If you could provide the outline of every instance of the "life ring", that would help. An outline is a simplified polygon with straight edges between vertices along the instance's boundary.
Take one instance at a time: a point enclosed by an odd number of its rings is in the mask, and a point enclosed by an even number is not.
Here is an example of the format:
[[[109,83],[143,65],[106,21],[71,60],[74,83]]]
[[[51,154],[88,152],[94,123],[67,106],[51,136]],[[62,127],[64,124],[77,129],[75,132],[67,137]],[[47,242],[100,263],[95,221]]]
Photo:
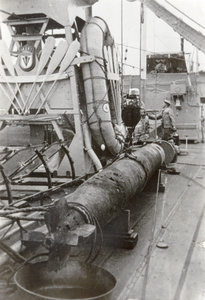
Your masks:
[[[95,60],[91,62],[82,65],[83,76],[85,92],[87,112],[87,118],[93,139],[100,148],[104,144],[109,151],[113,155],[120,153],[124,145],[125,128],[122,123],[121,118],[121,108],[120,91],[112,100],[112,96],[109,90],[109,82],[107,76],[108,69],[105,57],[104,47],[109,47],[112,51],[114,48],[114,42],[111,36],[107,25],[104,20],[97,17],[93,17],[86,24],[82,30],[81,35],[81,47],[82,55],[91,55],[95,56]],[[116,122],[116,111],[118,111],[118,122]]]

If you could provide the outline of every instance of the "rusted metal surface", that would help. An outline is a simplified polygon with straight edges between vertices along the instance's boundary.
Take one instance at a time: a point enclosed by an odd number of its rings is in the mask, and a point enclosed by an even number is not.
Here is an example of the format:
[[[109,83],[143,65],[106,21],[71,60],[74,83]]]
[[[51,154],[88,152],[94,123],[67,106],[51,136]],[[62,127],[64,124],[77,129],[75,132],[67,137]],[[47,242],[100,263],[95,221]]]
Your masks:
[[[101,228],[105,227],[108,223],[118,216],[120,212],[128,206],[130,202],[136,194],[143,190],[148,181],[152,176],[160,167],[164,161],[164,151],[158,144],[150,144],[131,152],[124,157],[90,178],[70,195],[62,198],[57,201],[49,208],[45,214],[45,220],[48,230],[48,235],[45,234],[44,245],[49,251],[49,260],[52,264],[54,268],[60,268],[63,262],[70,253],[71,246],[77,246],[81,243],[84,243],[86,239],[93,238],[92,242],[95,248],[96,240],[99,234],[103,238]],[[28,239],[27,242],[32,244],[32,239]],[[133,239],[137,241],[137,237],[135,234],[136,240],[133,235]],[[89,227],[93,224],[93,229]],[[132,236],[131,232],[128,236]],[[79,230],[75,229],[82,228]]]
[[[175,295],[180,295],[180,300],[196,299],[203,296],[203,292],[204,284],[203,280],[204,268],[204,232],[205,224],[202,215],[204,199],[204,186],[205,167],[203,160],[205,148],[203,143],[195,145],[188,145],[188,156],[178,156],[178,162],[176,166],[180,171],[180,175],[171,175],[166,172],[162,174],[165,178],[166,185],[164,194],[159,194],[158,205],[155,209],[156,193],[146,189],[138,196],[134,197],[134,200],[129,207],[131,212],[131,227],[138,232],[139,238],[137,246],[132,250],[121,249],[113,246],[111,247],[104,246],[99,256],[95,262],[96,265],[101,266],[111,272],[116,278],[117,284],[113,294],[112,300],[116,300],[141,299],[142,289],[147,258],[147,249],[149,245],[153,221],[154,211],[157,210],[156,227],[146,286],[145,300],[156,298],[160,300],[165,299],[173,300]],[[15,296],[14,290],[4,285],[0,293],[3,299],[18,300]],[[169,246],[165,250],[154,246],[163,241]],[[79,256],[79,260],[86,253],[82,252]],[[1,282],[4,282],[4,277],[1,276]],[[181,145],[182,150],[184,145]]]
[[[130,253],[120,250],[114,250],[106,260],[105,256],[103,266],[114,273],[119,283],[118,284],[113,299],[122,300],[135,299],[144,299],[149,300],[154,298],[160,300],[165,299],[174,300],[178,299],[182,300],[203,298],[204,282],[203,276],[204,272],[204,249],[201,243],[205,240],[203,234],[205,226],[204,215],[204,203],[205,187],[204,183],[205,173],[205,167],[203,159],[205,148],[203,144],[189,145],[189,155],[178,157],[177,168],[181,171],[179,175],[170,175],[165,173],[166,184],[165,193],[159,195],[158,204],[155,208],[156,199],[155,194],[143,193],[139,202],[137,210],[133,210],[132,220],[135,220],[134,227],[138,232],[139,236],[139,240],[136,248]],[[149,246],[155,210],[157,213],[155,230],[147,279],[145,279],[145,271],[147,267],[147,250]],[[167,244],[168,248],[162,249],[155,246],[161,241]],[[145,298],[141,298],[144,288]]]
[[[83,184],[72,194],[65,198],[68,203],[71,202],[80,204],[86,207],[97,219],[101,226],[105,225],[115,217],[116,217],[119,212],[126,207],[131,199],[144,188],[147,182],[155,172],[159,169],[163,162],[164,158],[164,153],[161,147],[155,144],[150,144],[131,152],[128,156],[114,163],[109,167],[100,172],[89,179]]]

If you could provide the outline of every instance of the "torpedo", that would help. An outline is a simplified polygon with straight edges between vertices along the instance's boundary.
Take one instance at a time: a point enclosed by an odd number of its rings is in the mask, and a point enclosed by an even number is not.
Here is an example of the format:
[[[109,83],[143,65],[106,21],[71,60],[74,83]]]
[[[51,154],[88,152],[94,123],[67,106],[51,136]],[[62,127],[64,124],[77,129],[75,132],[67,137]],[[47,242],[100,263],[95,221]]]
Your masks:
[[[148,182],[156,172],[164,163],[166,154],[162,147],[156,143],[152,143],[132,150],[124,154],[116,161],[91,177],[87,180],[71,194],[56,201],[45,214],[45,220],[49,233],[45,238],[44,244],[50,251],[51,254],[55,248],[55,253],[60,252],[59,248],[77,246],[82,240],[92,235],[94,231],[100,228],[102,229],[113,221],[133,200],[137,201],[136,195],[140,193],[145,187]]]

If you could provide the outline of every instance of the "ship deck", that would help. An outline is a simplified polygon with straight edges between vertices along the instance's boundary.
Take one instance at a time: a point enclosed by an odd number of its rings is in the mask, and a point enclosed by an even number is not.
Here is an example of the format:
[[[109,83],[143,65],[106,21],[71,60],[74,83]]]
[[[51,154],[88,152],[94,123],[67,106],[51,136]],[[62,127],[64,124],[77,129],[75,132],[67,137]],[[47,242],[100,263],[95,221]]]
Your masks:
[[[145,191],[140,195],[140,199],[136,199],[135,207],[132,211],[131,219],[133,223],[132,227],[139,235],[138,243],[133,250],[113,249],[110,253],[103,261],[101,265],[115,275],[117,280],[117,285],[113,295],[113,300],[163,300],[194,300],[205,299],[205,219],[204,215],[205,201],[205,165],[204,161],[205,153],[205,144],[189,144],[186,150],[185,145],[181,145],[181,155],[179,155],[176,168],[181,174],[175,175],[164,172],[164,177],[165,191],[160,193]]]
[[[136,245],[133,249],[126,249],[113,246],[104,246],[100,254],[94,263],[104,268],[109,271],[116,277],[117,283],[112,295],[112,300],[197,300],[205,299],[205,219],[204,215],[205,201],[205,165],[204,161],[205,153],[205,144],[200,143],[196,144],[188,144],[187,150],[184,144],[180,145],[181,153],[176,164],[176,168],[179,174],[170,174],[166,170],[161,173],[162,181],[165,188],[164,192],[157,192],[157,185],[154,190],[147,188],[139,195],[134,200],[130,207],[131,215],[131,228],[138,233],[138,241]],[[4,299],[17,300],[15,291],[6,288],[4,293],[2,288],[0,294],[0,299]]]

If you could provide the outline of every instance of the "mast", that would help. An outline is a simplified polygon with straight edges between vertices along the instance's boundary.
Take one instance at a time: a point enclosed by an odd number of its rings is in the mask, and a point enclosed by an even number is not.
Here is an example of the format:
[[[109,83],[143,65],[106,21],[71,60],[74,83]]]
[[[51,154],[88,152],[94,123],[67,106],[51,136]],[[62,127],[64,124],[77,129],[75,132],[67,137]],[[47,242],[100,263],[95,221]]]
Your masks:
[[[140,73],[140,89],[141,99],[145,104],[146,94],[146,11],[145,11],[146,9],[144,5],[143,1],[141,2],[140,13],[140,59],[139,63]]]
[[[124,44],[123,37],[123,0],[121,0],[121,80],[122,98],[123,96],[123,74],[124,76],[123,67],[123,42]]]

